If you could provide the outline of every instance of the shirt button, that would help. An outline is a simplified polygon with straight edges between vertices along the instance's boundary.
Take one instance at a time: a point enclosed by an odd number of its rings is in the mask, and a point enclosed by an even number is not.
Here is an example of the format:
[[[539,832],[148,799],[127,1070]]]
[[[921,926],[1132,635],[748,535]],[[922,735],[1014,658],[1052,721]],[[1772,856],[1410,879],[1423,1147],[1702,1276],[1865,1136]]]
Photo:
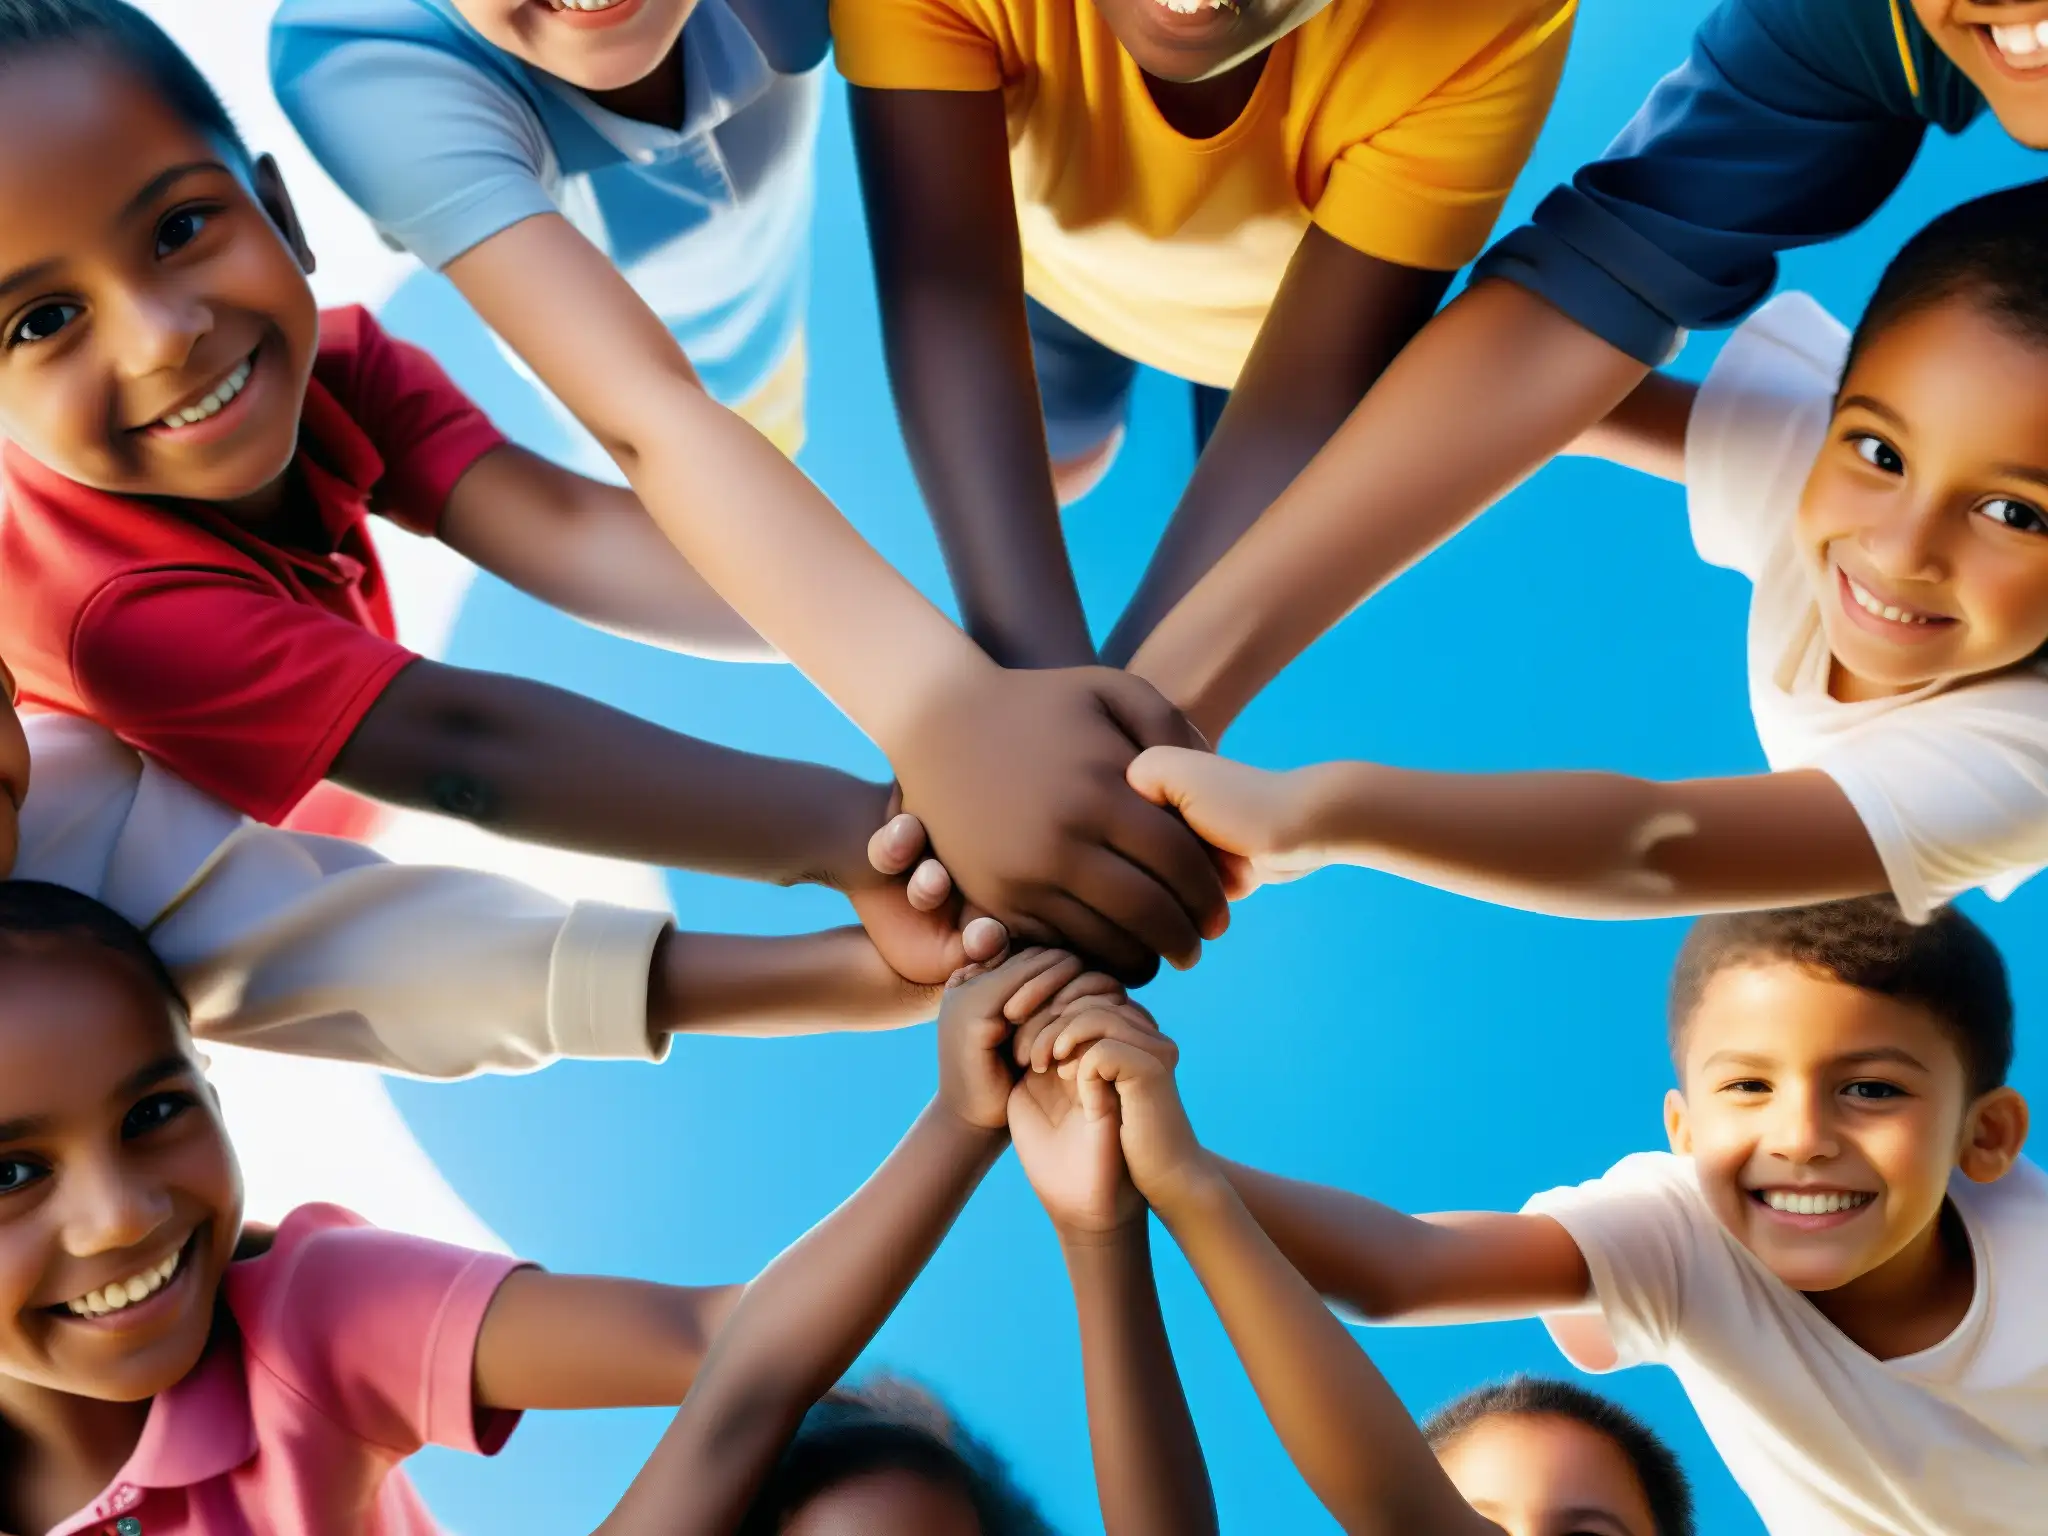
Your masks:
[[[114,1528],[116,1536],[142,1536],[143,1527],[141,1521],[133,1516],[124,1516],[117,1521]]]

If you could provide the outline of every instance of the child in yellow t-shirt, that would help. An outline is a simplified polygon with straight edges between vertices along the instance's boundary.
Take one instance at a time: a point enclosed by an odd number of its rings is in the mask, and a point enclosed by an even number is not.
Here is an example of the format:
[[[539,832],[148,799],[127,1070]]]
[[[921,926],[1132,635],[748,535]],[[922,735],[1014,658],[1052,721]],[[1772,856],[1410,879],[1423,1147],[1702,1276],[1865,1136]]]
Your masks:
[[[1200,462],[1152,566],[1106,651],[1119,662],[1321,446],[1440,300],[1453,271],[1477,254],[1543,123],[1564,59],[1577,0],[1242,0],[834,0],[832,18],[839,66],[849,82],[896,402],[971,633],[1006,665],[1066,665],[1095,659],[1060,533],[1057,509],[1099,480],[1119,446],[1137,363],[1192,381]]]

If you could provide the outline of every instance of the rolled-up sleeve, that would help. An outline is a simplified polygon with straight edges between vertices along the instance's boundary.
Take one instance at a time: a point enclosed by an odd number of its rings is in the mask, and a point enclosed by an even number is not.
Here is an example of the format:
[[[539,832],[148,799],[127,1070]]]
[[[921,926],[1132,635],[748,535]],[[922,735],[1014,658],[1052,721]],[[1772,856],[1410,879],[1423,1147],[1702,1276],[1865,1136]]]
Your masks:
[[[1732,325],[1768,293],[1776,281],[1778,252],[1835,238],[1866,220],[1898,186],[1918,151],[1927,124],[1860,77],[1883,68],[1883,61],[1847,49],[1844,60],[1819,60],[1813,38],[1792,36],[1752,0],[1725,0],[1701,25],[1687,60],[1660,83],[1607,153],[1541,201],[1530,223],[1509,233],[1481,258],[1474,277],[1501,277],[1528,289],[1610,343],[1652,367],[1670,360],[1687,330]]]

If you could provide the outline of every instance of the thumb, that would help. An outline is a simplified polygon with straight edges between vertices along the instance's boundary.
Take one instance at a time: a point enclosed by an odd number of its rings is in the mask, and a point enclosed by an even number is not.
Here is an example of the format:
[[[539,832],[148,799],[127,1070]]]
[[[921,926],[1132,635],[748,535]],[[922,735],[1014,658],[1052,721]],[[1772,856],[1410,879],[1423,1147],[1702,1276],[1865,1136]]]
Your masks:
[[[1181,812],[1192,795],[1191,775],[1209,755],[1195,750],[1168,746],[1155,746],[1141,752],[1128,767],[1126,773],[1127,782],[1136,793],[1154,804]]]
[[[919,861],[927,846],[927,834],[919,818],[907,812],[899,812],[888,819],[869,839],[867,851],[870,864],[879,873],[892,876],[903,874]]]
[[[1114,720],[1138,749],[1166,746],[1200,750],[1207,747],[1202,735],[1185,716],[1150,684],[1132,674],[1111,672],[1104,677],[1098,696]]]

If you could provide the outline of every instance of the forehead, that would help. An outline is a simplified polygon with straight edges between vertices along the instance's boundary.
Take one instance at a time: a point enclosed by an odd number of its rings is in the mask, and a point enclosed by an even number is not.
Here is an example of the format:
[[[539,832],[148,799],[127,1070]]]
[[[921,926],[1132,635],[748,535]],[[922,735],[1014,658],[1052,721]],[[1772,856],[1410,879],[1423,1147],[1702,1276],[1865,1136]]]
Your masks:
[[[890,1470],[860,1476],[826,1490],[804,1506],[784,1528],[785,1536],[984,1536],[972,1505],[956,1492],[909,1471]]]
[[[1577,1512],[1582,1523],[1596,1512],[1606,1518],[1596,1528],[1617,1536],[1651,1536],[1653,1520],[1641,1482],[1624,1452],[1610,1437],[1574,1419],[1559,1416],[1501,1414],[1480,1421],[1443,1449],[1440,1460],[1460,1494],[1481,1513],[1516,1514],[1530,1518],[1567,1511]]]
[[[1725,967],[1707,980],[1683,1033],[1685,1066],[1688,1073],[1725,1054],[1761,1065],[1773,1064],[1788,1068],[1810,1068],[1869,1053],[1901,1053],[1934,1075],[1961,1071],[1960,1055],[1942,1022],[1922,1005],[1853,987],[1822,971],[1787,960],[1762,960]]]
[[[2035,463],[2048,459],[2048,343],[2025,335],[1966,296],[1948,299],[1909,313],[1883,328],[1864,345],[1842,387],[1843,400],[1860,395],[1871,397],[1902,415],[1909,427],[1938,424],[1943,441],[1959,453],[1977,451],[1992,457],[2030,456]]]
[[[138,965],[84,940],[54,937],[0,945],[0,1121],[59,1113],[100,1104],[143,1067],[172,1055],[190,1057],[190,1039],[168,1003]]]
[[[0,248],[11,257],[0,266],[62,253],[38,248],[54,236],[75,240],[79,231],[106,231],[130,198],[155,175],[172,166],[224,158],[223,147],[184,119],[141,74],[92,45],[57,45],[38,49],[0,70],[0,204],[8,213],[0,223]]]

